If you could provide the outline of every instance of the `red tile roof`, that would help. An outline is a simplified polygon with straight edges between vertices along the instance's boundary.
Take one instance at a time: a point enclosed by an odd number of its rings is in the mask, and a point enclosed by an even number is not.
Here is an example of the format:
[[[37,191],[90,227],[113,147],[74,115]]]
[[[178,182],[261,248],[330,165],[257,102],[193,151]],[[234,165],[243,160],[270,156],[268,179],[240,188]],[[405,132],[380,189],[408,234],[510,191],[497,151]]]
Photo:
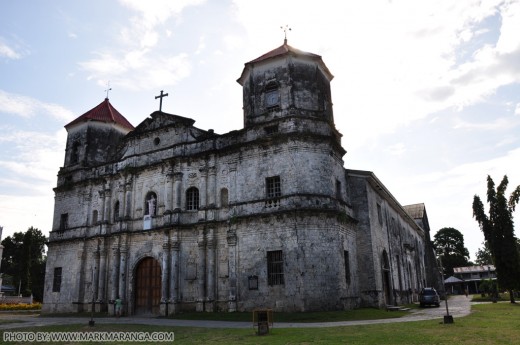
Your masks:
[[[237,81],[240,85],[243,85],[248,71],[250,67],[254,66],[255,63],[261,62],[286,55],[302,56],[307,57],[312,60],[316,61],[329,80],[332,80],[334,77],[330,72],[327,67],[324,63],[321,56],[313,53],[302,51],[291,46],[287,44],[287,40],[284,40],[284,44],[281,46],[272,50],[253,60],[246,63],[244,68],[240,77]]]
[[[287,44],[287,40],[284,40],[284,44],[281,46],[272,50],[269,52],[247,63],[247,64],[261,61],[269,59],[274,57],[283,55],[289,53],[293,53],[298,55],[302,55],[310,57],[315,58],[321,59],[321,56],[316,54],[305,52],[295,48]]]
[[[114,123],[119,125],[127,129],[132,130],[134,129],[134,126],[110,104],[110,103],[107,97],[103,102],[66,125],[65,124],[65,129],[71,126],[82,122],[93,121],[98,121],[108,123]]]

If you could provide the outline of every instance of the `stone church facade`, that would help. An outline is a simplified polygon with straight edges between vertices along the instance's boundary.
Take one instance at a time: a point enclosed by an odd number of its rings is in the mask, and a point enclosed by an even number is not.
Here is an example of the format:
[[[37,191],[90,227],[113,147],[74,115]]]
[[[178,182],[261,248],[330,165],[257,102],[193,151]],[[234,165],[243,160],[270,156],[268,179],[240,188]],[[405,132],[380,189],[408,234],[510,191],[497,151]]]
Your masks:
[[[334,123],[330,84],[333,77],[320,56],[295,49],[285,41],[283,45],[246,64],[238,82],[243,88],[244,128],[224,134],[196,128],[193,119],[156,111],[134,128],[107,100],[65,126],[68,133],[64,164],[58,174],[53,225],[49,239],[43,311],[48,313],[85,311],[93,309],[113,312],[113,300],[122,298],[126,314],[164,315],[186,311],[249,311],[256,308],[271,308],[276,311],[339,310],[366,306],[383,307],[412,301],[421,287],[435,284],[435,267],[424,205],[402,206],[372,172],[345,169],[343,157],[346,153]]]

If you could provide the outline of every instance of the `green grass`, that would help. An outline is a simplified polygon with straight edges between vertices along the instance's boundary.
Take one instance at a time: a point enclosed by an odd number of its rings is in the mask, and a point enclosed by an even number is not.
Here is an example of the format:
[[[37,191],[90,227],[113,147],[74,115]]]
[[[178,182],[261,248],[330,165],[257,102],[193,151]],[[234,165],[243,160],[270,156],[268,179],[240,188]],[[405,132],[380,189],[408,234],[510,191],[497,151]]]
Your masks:
[[[470,345],[518,344],[520,337],[520,306],[506,303],[476,305],[472,307],[473,313],[469,316],[462,318],[455,317],[453,324],[442,324],[442,319],[427,321],[324,328],[306,328],[280,329],[276,328],[276,321],[269,335],[263,336],[255,336],[253,329],[209,329],[205,328],[110,324],[98,324],[94,327],[90,327],[84,324],[80,325],[66,325],[21,329],[16,331],[160,331],[175,332],[175,343],[184,344],[323,344],[395,344],[404,345],[408,344],[441,345],[465,344]]]
[[[476,295],[472,295],[472,302],[492,302],[492,295],[491,297],[488,293],[484,296],[483,296],[479,294],[474,294]],[[510,298],[509,294],[505,293],[500,293],[498,297],[497,301],[508,301],[511,299]]]

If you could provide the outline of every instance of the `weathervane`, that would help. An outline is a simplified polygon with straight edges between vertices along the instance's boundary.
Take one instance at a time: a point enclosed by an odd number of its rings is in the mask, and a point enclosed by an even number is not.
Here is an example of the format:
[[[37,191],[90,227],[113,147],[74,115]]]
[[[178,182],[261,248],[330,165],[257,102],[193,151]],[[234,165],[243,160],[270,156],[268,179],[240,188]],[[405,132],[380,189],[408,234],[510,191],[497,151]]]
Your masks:
[[[107,89],[105,90],[106,94],[106,99],[108,99],[108,95],[110,90],[112,90],[110,87],[110,83],[108,80],[107,85]]]
[[[287,44],[287,31],[291,31],[292,29],[287,26],[289,25],[285,25],[285,27],[281,26],[280,28],[284,31],[284,44]]]
[[[159,111],[162,111],[162,98],[168,96],[168,93],[164,94],[163,93],[163,89],[162,91],[161,89],[160,94],[161,95],[155,96],[155,99],[160,99],[160,106]]]

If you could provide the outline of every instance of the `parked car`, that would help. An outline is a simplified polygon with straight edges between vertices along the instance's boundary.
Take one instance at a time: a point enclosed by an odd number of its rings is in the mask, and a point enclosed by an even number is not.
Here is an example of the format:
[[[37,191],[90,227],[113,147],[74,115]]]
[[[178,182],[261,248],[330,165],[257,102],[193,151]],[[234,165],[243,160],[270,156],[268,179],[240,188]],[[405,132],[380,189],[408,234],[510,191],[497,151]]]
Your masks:
[[[419,295],[419,298],[420,306],[423,307],[427,305],[434,305],[437,307],[441,306],[440,305],[440,298],[437,292],[434,288],[428,287],[422,289]]]

